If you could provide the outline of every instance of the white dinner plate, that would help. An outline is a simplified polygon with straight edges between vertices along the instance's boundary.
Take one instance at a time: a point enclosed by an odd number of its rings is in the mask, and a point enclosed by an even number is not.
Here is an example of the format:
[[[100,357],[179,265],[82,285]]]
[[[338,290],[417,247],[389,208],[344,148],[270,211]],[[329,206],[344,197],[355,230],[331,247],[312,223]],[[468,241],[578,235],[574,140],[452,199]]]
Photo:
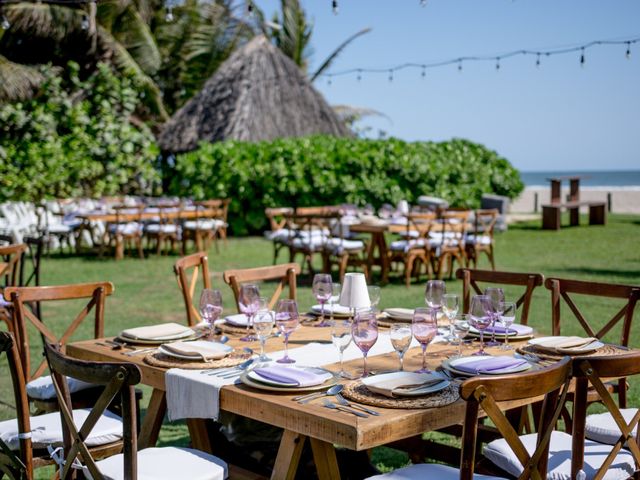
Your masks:
[[[211,348],[212,352],[217,356],[208,358],[206,360],[201,357],[192,355],[187,355],[178,353],[165,348],[164,349],[164,345],[160,345],[158,349],[161,353],[174,358],[193,361],[208,361],[220,359],[225,357],[231,353],[234,349],[231,346],[219,343],[213,342],[205,342],[211,344]]]
[[[260,381],[255,380],[248,375],[252,372],[245,372],[240,376],[240,380],[243,384],[261,390],[284,393],[309,392],[323,390],[336,384],[340,381],[340,377],[336,374],[324,369],[319,369],[327,371],[330,375],[330,378],[324,382],[318,385],[305,387],[293,386],[289,387],[281,385],[274,385],[262,382],[265,380],[260,377]],[[307,367],[311,369],[316,367]]]
[[[264,378],[254,371],[250,370],[247,374],[248,377],[253,380],[259,382],[276,387],[287,388],[298,387],[298,383],[286,383],[280,382],[270,379]],[[324,380],[319,384],[322,384],[328,380],[333,377],[333,373],[323,368],[318,367],[296,366],[291,366],[286,368],[298,369],[312,372],[316,374],[323,375]],[[307,385],[310,386],[316,386],[314,385]]]

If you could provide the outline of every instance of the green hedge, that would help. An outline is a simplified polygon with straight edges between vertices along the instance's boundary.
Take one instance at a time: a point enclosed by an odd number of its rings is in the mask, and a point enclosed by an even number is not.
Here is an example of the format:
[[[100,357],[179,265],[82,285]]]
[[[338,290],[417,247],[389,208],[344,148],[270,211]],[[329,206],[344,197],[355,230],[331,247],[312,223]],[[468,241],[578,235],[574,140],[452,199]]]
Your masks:
[[[481,145],[460,139],[443,142],[420,142],[410,143],[395,139],[382,140],[350,139],[318,136],[298,139],[286,139],[260,143],[228,142],[201,145],[198,150],[178,156],[170,185],[171,194],[199,199],[225,197],[232,198],[229,215],[230,225],[236,235],[256,232],[266,227],[264,207],[303,206],[348,203],[363,205],[370,202],[376,208],[386,202],[395,204],[403,198],[414,204],[419,195],[432,195],[447,199],[451,205],[474,208],[478,207],[482,193],[494,193],[514,198],[524,189],[518,171],[505,159]]]

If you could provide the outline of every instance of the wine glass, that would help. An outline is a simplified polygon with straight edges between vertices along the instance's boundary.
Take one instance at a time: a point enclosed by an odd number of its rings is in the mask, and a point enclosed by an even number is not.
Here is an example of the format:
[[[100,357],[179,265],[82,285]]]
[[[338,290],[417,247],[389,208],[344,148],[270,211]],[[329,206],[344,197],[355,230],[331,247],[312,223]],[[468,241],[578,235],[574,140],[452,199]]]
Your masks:
[[[500,304],[504,302],[505,298],[503,289],[498,287],[489,287],[485,289],[484,294],[490,298],[491,302],[491,310],[492,326],[494,327],[492,331],[491,340],[487,342],[487,346],[496,346],[500,344],[495,339],[495,322],[499,320],[501,314],[500,309]]]
[[[352,338],[351,327],[351,322],[344,320],[338,320],[336,321],[332,321],[331,326],[331,336],[333,345],[338,349],[340,358],[340,371],[337,373],[344,378],[350,378],[350,375],[345,372],[343,365],[343,354],[345,350],[351,342]]]
[[[455,339],[457,339],[458,350],[457,355],[450,358],[460,358],[462,355],[462,350],[463,340],[467,335],[470,328],[469,319],[468,315],[464,314],[455,318],[452,324],[452,333]]]
[[[480,350],[472,355],[488,355],[484,350],[484,341],[483,337],[484,331],[492,322],[492,318],[493,314],[491,312],[492,306],[490,297],[483,295],[474,295],[471,300],[470,309],[469,313],[472,326],[480,331]]]
[[[274,325],[274,313],[267,309],[261,309],[255,314],[253,321],[253,328],[257,335],[260,342],[260,355],[258,360],[262,362],[270,361],[271,360],[265,353],[265,346],[267,338],[271,335]]]
[[[362,377],[367,377],[369,373],[367,366],[367,355],[372,346],[376,343],[378,336],[377,318],[375,312],[369,311],[364,312],[359,312],[356,314],[352,323],[352,337],[355,344],[356,344],[363,354],[364,360],[363,372]]]
[[[246,335],[239,340],[244,341],[255,341],[256,339],[253,335],[249,334],[253,319],[260,306],[260,297],[258,285],[248,284],[241,285],[238,301],[239,310],[247,316],[247,322]]]
[[[339,299],[341,291],[341,283],[332,282],[332,295],[329,300],[330,308],[330,321],[333,322],[334,318],[334,308],[335,304],[339,302]]]
[[[444,294],[443,297],[442,308],[443,312],[449,321],[449,339],[452,340],[453,338],[453,323],[458,313],[459,309],[459,299],[458,295],[454,294]]]
[[[441,308],[444,294],[446,293],[446,287],[444,281],[440,280],[428,280],[425,291],[425,301],[427,305],[430,309],[434,310],[434,315],[437,315],[437,311]]]
[[[500,306],[501,313],[500,318],[501,323],[505,326],[505,342],[500,349],[507,350],[511,350],[514,348],[508,344],[509,340],[509,327],[513,324],[515,320],[517,307],[516,303],[512,302],[502,302]]]
[[[399,354],[399,370],[404,372],[403,358],[411,343],[412,337],[412,332],[411,325],[407,323],[395,323],[391,325],[390,336],[391,343],[394,349]]]
[[[207,324],[209,328],[209,336],[213,333],[214,322],[219,318],[223,311],[222,302],[222,298],[220,290],[204,289],[201,294],[199,302],[199,310],[202,318]]]
[[[295,360],[288,356],[288,342],[290,334],[297,328],[299,321],[297,305],[296,301],[291,299],[280,299],[277,304],[275,321],[277,327],[284,336],[285,352],[283,357],[277,360],[278,363],[295,363]]]
[[[370,303],[370,309],[376,311],[377,309],[377,305],[379,304],[381,296],[381,290],[379,286],[373,285],[367,286]]]
[[[325,316],[324,305],[332,297],[332,282],[331,275],[327,274],[316,274],[313,279],[312,287],[312,291],[316,299],[321,304],[321,312],[320,323],[316,326],[321,327],[325,327],[330,326],[330,323],[325,321]]]
[[[427,368],[426,361],[426,350],[428,345],[435,337],[437,333],[437,329],[436,310],[432,308],[425,308],[421,307],[414,310],[412,325],[412,334],[421,345],[422,349],[422,368],[416,371],[419,373],[430,373],[431,371]]]

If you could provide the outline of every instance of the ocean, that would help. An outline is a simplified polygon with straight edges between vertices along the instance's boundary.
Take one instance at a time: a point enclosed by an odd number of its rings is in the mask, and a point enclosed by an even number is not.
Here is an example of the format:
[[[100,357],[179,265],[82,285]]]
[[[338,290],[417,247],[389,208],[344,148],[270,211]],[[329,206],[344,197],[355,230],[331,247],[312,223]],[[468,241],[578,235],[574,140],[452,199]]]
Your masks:
[[[571,176],[578,176],[583,177],[579,185],[586,187],[635,187],[640,188],[640,170],[635,171],[595,171],[581,172],[577,171],[549,172],[520,172],[522,180],[527,187],[549,187],[548,178]],[[564,185],[568,187],[568,181],[564,181]]]

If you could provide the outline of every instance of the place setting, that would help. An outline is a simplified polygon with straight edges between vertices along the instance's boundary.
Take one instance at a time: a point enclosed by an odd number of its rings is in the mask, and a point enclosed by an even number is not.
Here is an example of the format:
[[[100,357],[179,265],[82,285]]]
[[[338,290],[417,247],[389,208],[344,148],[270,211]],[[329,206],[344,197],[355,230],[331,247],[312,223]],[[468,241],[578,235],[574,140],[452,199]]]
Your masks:
[[[527,343],[516,350],[519,354],[530,356],[545,360],[558,360],[565,356],[583,356],[606,355],[623,355],[629,353],[626,347],[605,343],[594,337],[566,336],[549,336],[531,339]]]

